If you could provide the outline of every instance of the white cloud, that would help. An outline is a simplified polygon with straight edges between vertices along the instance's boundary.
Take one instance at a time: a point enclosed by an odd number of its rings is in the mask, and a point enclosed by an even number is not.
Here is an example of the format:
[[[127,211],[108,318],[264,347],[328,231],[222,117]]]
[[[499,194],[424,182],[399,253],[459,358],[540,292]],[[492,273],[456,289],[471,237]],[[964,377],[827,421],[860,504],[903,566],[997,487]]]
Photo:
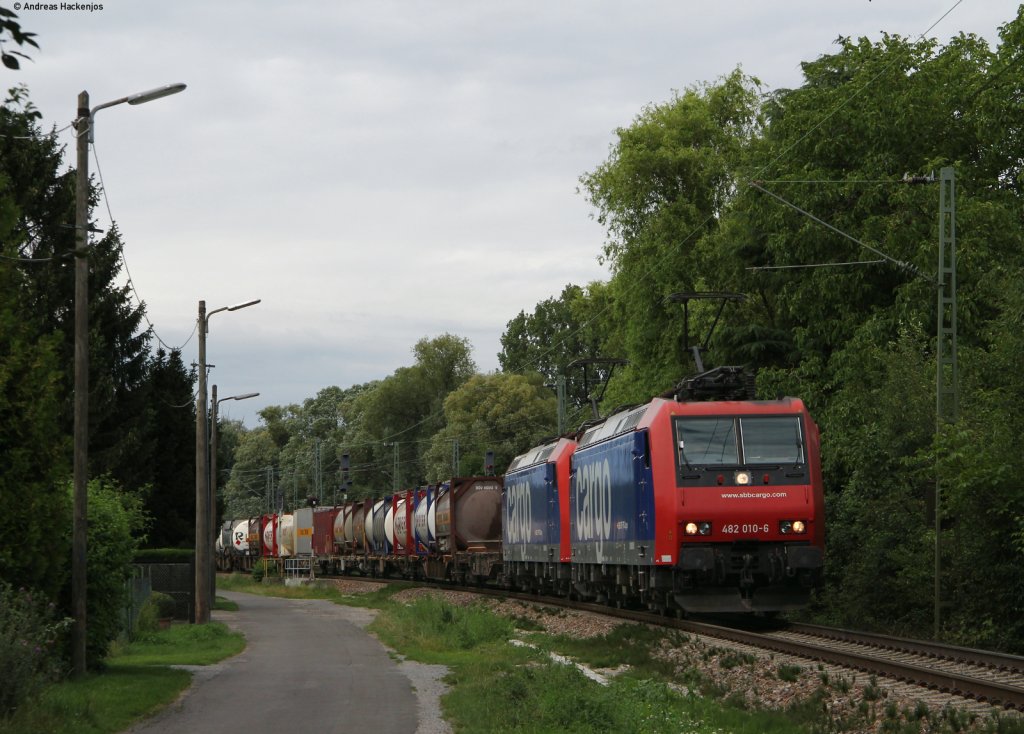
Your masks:
[[[96,144],[113,214],[122,228],[134,281],[162,338],[182,344],[192,330],[201,297],[211,309],[260,296],[264,302],[250,310],[214,316],[208,350],[222,394],[259,390],[262,397],[226,407],[253,426],[260,406],[303,401],[324,387],[382,378],[409,361],[415,340],[449,331],[472,340],[480,368],[493,369],[506,321],[563,288],[607,276],[596,260],[605,238],[576,189],[579,176],[606,158],[616,127],[628,126],[645,104],[667,100],[675,90],[725,75],[738,65],[771,88],[800,84],[800,63],[831,51],[837,35],[921,34],[955,4],[952,0],[793,0],[776,4],[750,0],[711,4],[651,1],[425,0],[298,2],[138,3],[108,0],[97,13],[22,12],[23,28],[37,33],[41,48],[10,82],[24,81],[48,123],[61,128],[73,118],[78,91],[88,88],[94,104],[177,80],[189,83],[186,93],[134,108],[111,108],[98,114]],[[960,30],[979,32],[996,43],[995,28],[1015,11],[997,3],[963,2],[931,34],[943,39]],[[186,362],[195,358],[195,340],[185,350]]]

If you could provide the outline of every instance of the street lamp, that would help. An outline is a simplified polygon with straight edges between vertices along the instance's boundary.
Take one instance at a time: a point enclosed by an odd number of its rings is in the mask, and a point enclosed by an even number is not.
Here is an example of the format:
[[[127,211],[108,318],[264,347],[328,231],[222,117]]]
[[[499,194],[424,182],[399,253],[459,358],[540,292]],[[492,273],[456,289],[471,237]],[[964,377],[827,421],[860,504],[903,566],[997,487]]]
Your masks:
[[[210,492],[208,496],[208,515],[212,520],[216,517],[217,469],[218,418],[218,406],[220,402],[231,400],[244,400],[259,396],[260,392],[255,392],[221,398],[217,398],[217,385],[213,384],[211,390],[210,451],[209,455],[210,467],[209,473],[210,479]],[[214,568],[211,568],[210,581],[210,599],[215,600],[216,578]],[[216,541],[216,530],[214,530],[213,537],[214,545]],[[215,563],[210,565],[215,568]]]
[[[74,676],[84,675],[86,668],[86,582],[88,415],[88,243],[88,185],[88,146],[93,140],[93,118],[98,110],[124,103],[136,105],[185,90],[186,84],[178,83],[135,94],[96,106],[90,110],[88,91],[82,91],[78,96],[75,126],[77,141],[75,248],[74,296],[75,306],[74,339],[75,360],[74,371],[73,487],[72,580],[72,662]]]
[[[210,621],[211,599],[209,578],[213,574],[210,521],[210,486],[208,468],[206,344],[209,318],[220,311],[234,311],[260,303],[260,298],[235,305],[219,308],[207,313],[205,301],[200,299],[198,309],[198,381],[196,416],[196,483],[195,588],[194,621],[198,624],[204,624]]]

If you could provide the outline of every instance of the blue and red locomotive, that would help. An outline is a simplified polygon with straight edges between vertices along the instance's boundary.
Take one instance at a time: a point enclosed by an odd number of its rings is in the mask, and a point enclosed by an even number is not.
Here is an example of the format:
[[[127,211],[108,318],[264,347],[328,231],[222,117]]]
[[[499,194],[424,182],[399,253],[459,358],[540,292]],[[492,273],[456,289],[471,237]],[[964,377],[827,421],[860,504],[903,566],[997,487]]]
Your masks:
[[[658,398],[645,405],[618,412],[583,432],[576,441],[561,438],[518,456],[506,473],[504,499],[503,576],[516,587],[561,595],[573,595],[619,605],[641,605],[664,611],[695,612],[773,612],[802,607],[822,574],[824,547],[824,511],[817,428],[801,400],[689,402]]]
[[[576,434],[553,439],[516,457],[503,477],[460,477],[437,487],[417,488],[385,498],[346,503],[342,506],[253,519],[243,544],[245,520],[226,521],[222,568],[244,566],[259,558],[285,558],[309,551],[310,565],[328,571],[480,583],[669,612],[776,612],[804,606],[824,570],[824,511],[818,428],[799,399],[695,401],[664,397],[618,412]],[[297,542],[304,536],[313,536],[306,547]]]

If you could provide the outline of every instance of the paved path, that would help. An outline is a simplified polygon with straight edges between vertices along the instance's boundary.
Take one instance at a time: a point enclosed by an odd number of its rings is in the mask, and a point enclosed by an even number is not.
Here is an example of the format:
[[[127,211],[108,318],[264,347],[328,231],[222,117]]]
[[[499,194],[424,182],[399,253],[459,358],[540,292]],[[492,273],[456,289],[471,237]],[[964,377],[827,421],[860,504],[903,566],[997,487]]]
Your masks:
[[[194,676],[193,684],[181,698],[158,715],[130,729],[131,734],[196,734],[202,732],[232,732],[252,734],[286,732],[410,734],[443,731],[447,728],[435,720],[418,728],[418,694],[421,719],[424,707],[435,706],[439,690],[428,691],[417,671],[415,692],[405,662],[401,669],[379,642],[361,629],[372,617],[372,612],[319,600],[292,600],[221,591],[220,595],[239,603],[239,612],[215,612],[215,618],[246,634],[247,648],[239,655],[216,665],[190,667]],[[438,671],[433,669],[429,677],[438,678]]]

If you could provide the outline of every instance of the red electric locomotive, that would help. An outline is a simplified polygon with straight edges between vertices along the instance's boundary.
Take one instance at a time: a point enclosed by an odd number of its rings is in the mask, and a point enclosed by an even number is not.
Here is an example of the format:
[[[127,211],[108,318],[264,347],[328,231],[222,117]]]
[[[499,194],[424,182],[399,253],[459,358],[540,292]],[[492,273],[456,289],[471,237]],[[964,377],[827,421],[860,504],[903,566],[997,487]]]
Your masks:
[[[773,401],[680,399],[676,394],[619,412],[587,428],[575,441],[564,438],[538,447],[515,458],[506,475],[503,502],[505,579],[510,586],[578,596],[619,605],[639,605],[666,612],[775,612],[803,607],[822,573],[824,552],[824,509],[818,429],[801,400],[788,398]],[[722,368],[726,383],[735,383],[738,374]]]

